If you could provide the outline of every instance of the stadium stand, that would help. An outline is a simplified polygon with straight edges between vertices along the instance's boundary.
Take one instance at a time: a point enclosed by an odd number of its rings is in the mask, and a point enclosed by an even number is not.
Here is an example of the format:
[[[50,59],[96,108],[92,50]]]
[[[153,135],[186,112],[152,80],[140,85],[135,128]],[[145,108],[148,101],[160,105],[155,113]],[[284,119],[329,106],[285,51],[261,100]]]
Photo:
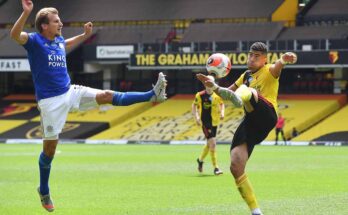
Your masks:
[[[15,14],[21,14],[23,9],[22,8],[20,2],[16,1],[12,1],[10,0],[8,1],[7,1],[1,5],[0,6],[0,24],[4,24],[13,23],[17,20],[18,17],[12,15]]]
[[[182,141],[203,141],[204,137],[199,126],[196,125],[192,117],[191,108],[193,97],[187,96],[177,95],[166,102],[148,110],[131,119],[111,128],[92,137],[93,140],[116,139],[125,139],[133,141],[169,141],[173,140]],[[291,132],[293,127],[297,128],[299,132],[304,131],[325,118],[339,109],[341,104],[338,97],[330,97],[324,98],[309,99],[310,97],[295,99],[290,97],[280,100],[280,110],[286,119],[285,133],[287,138],[291,138]],[[226,101],[226,108],[225,119],[218,129],[217,138],[219,142],[230,142],[236,129],[243,117],[243,109],[232,108],[230,103]],[[275,137],[274,132],[271,132],[267,139],[269,141],[274,141]]]
[[[339,15],[347,15],[348,13],[347,1],[345,0],[318,0],[308,12],[306,15],[307,16],[312,16]]]
[[[304,39],[346,39],[348,35],[348,26],[297,26],[299,27],[288,28],[281,33],[277,39],[281,40]]]
[[[8,29],[0,29],[0,57],[15,57],[26,56],[26,53],[24,48],[16,44],[10,37],[10,30]]]
[[[66,38],[82,33],[84,22],[93,21],[96,34],[87,42],[84,50],[80,49],[69,55],[69,64],[73,82],[100,88],[104,86],[103,83],[110,81],[112,90],[130,90],[125,80],[133,86],[132,90],[143,91],[142,87],[147,89],[151,81],[138,71],[132,71],[132,80],[124,74],[130,74],[125,64],[112,67],[110,80],[104,80],[102,69],[98,78],[87,73],[82,73],[84,63],[89,63],[84,56],[87,47],[93,49],[90,53],[95,54],[95,45],[106,45],[128,44],[134,45],[135,53],[193,52],[220,51],[226,52],[237,51],[246,51],[253,41],[267,41],[271,51],[300,50],[303,45],[312,45],[313,50],[341,50],[348,47],[348,26],[334,21],[345,19],[348,13],[345,0],[326,0],[310,1],[311,7],[303,14],[304,20],[311,21],[304,26],[289,27],[283,19],[285,3],[291,1],[279,0],[219,0],[213,1],[205,0],[147,1],[103,0],[97,1],[89,0],[63,1],[53,0],[49,2],[42,0],[36,0],[33,13],[30,17],[27,27],[28,32],[33,31],[34,14],[42,7],[51,6],[57,8],[64,23],[63,34]],[[192,98],[184,98],[177,96],[162,104],[153,107],[149,103],[107,110],[108,108],[79,113],[71,113],[68,117],[68,127],[85,126],[82,136],[73,130],[65,137],[87,137],[94,135],[91,139],[118,139],[167,141],[172,140],[204,140],[200,127],[195,125],[190,112]],[[288,121],[285,128],[286,135],[289,139],[293,127],[304,133],[300,135],[298,140],[310,140],[321,137],[315,134],[307,137],[306,133],[311,131],[312,126],[339,110],[340,106],[334,98],[324,100],[319,98],[309,101],[284,98],[279,103],[285,108],[283,114]],[[282,76],[286,83],[281,83],[280,93],[333,93],[335,80],[324,76],[319,79],[307,77],[310,69],[316,76],[318,72],[311,68],[296,76],[299,69],[294,73],[287,73]],[[7,0],[0,7],[0,58],[14,58],[27,56],[25,50],[9,38],[9,28],[16,20],[22,9],[17,1]],[[9,125],[0,127],[0,135],[6,133],[7,137],[26,137],[22,133],[28,129],[39,126],[38,112],[32,109],[28,114],[17,115],[18,119],[1,117],[1,125]],[[185,71],[168,71],[168,94],[186,93],[190,95],[198,88],[193,73]],[[218,140],[230,142],[234,131],[243,116],[242,110],[226,107],[226,120],[218,129]],[[6,73],[0,77],[6,82],[16,81],[13,88],[26,84],[12,77],[18,74]],[[274,131],[266,140],[274,141]],[[337,57],[342,60],[345,53],[337,53]],[[73,62],[80,62],[75,68]],[[334,68],[327,73],[334,74]],[[323,20],[332,20],[322,24]],[[90,78],[82,79],[83,75]],[[106,68],[105,63],[100,68]],[[8,107],[9,103],[2,103]],[[297,8],[291,12],[297,12]]]
[[[171,99],[148,110],[133,118],[122,123],[117,126],[111,128],[90,138],[93,139],[117,139],[140,140],[146,141],[157,140],[157,141],[164,140],[171,140],[178,132],[182,132],[188,128],[186,122],[191,120],[190,109],[192,100],[188,99],[184,100]]]
[[[284,1],[282,0],[265,0],[261,2],[257,0],[217,0],[213,1],[207,0],[192,0],[188,1],[184,0],[168,1],[149,0],[145,1],[139,0],[104,0],[100,1],[88,0],[82,0],[74,1],[74,5],[69,1],[51,0],[49,5],[58,9],[63,21],[68,22],[83,22],[92,20],[96,22],[105,21],[158,20],[193,19],[222,18],[242,18],[269,17],[274,10]],[[7,1],[0,9],[0,20],[4,23],[11,23],[17,19],[13,14],[21,14],[21,5],[14,1]],[[35,1],[35,14],[38,8],[47,7],[48,3],[44,0],[39,0]],[[218,7],[219,10],[213,9]],[[33,21],[33,16],[30,20]]]
[[[334,25],[347,24],[348,20],[348,13],[345,0],[335,0],[331,1],[327,0],[311,0],[303,9],[297,16],[297,21],[298,25]]]
[[[331,95],[325,96],[318,95],[306,96],[290,96],[292,95],[287,96],[283,95],[278,103],[279,107],[279,112],[281,112],[286,120],[284,131],[286,139],[291,139],[291,132],[294,127],[301,133],[306,130],[310,128],[314,125],[323,120],[340,109],[345,103],[346,99],[344,95],[338,96]],[[275,141],[275,132],[271,132],[266,140],[271,141]]]
[[[171,29],[173,25],[136,25],[134,26],[121,26],[105,27],[101,27],[97,28],[97,37],[93,40],[93,44],[135,44],[140,42],[143,43],[163,43],[168,33]]]
[[[0,134],[15,128],[26,123],[28,121],[24,120],[0,120]]]
[[[194,23],[190,25],[190,26],[184,34],[182,42],[207,42],[216,41],[225,42],[229,41],[252,40],[250,41],[259,40],[275,40],[283,28],[283,24],[279,22],[268,22],[266,23],[245,23],[241,24],[227,23],[214,23],[210,24],[204,23]]]
[[[76,112],[70,113],[67,119],[67,122],[64,128],[63,137],[70,138],[86,138],[104,130],[112,126],[115,126],[152,107],[152,103],[140,103],[128,107],[124,106],[115,108],[111,106],[102,106],[98,109],[82,112]],[[0,103],[0,138],[40,138],[41,133],[39,128],[40,122],[40,117],[37,108],[37,104],[33,101],[34,97],[25,95],[19,96],[15,96],[11,95],[2,99]]]
[[[106,122],[111,126],[115,126],[126,120],[127,120],[148,109],[152,107],[152,103],[139,103],[131,106],[121,106],[117,107],[109,106],[101,106],[100,108],[82,112],[75,112],[69,113],[67,120],[69,122]],[[32,121],[41,121],[39,116],[32,119]]]
[[[296,141],[347,141],[348,139],[348,134],[346,122],[344,119],[348,119],[348,106],[345,106],[345,107],[341,109],[329,117],[325,120],[319,123],[312,128],[305,132],[292,140]]]

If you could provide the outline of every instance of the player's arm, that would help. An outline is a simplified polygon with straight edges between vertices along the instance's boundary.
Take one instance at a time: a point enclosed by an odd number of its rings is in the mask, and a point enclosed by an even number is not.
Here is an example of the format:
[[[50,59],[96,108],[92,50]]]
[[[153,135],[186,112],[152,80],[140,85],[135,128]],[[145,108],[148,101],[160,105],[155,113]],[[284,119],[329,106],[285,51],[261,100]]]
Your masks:
[[[69,50],[71,49],[75,46],[81,43],[92,35],[93,30],[93,26],[92,22],[89,22],[84,25],[84,33],[81,34],[65,40],[66,45],[66,49]]]
[[[220,107],[220,119],[223,120],[224,119],[225,111],[225,106],[223,102],[221,102]]]
[[[279,78],[281,73],[282,68],[283,70],[284,65],[288,64],[292,64],[296,63],[297,59],[297,57],[295,53],[291,52],[286,52],[286,53],[282,55],[280,59],[278,60],[269,68],[270,72],[274,78]]]
[[[234,105],[236,107],[240,107],[243,105],[241,100],[231,89],[227,88],[221,87],[218,85],[213,81],[206,76],[202,74],[197,74],[196,76],[199,81],[201,81],[204,86],[208,88],[212,88],[217,95],[218,95],[225,100],[231,101]],[[237,89],[237,86],[233,87],[233,85],[231,86],[229,86],[233,89]]]
[[[199,112],[197,108],[197,104],[193,103],[192,106],[192,113],[194,118],[197,125],[201,125],[201,120],[199,114]]]
[[[33,8],[33,4],[31,0],[22,0],[22,3],[23,11],[21,15],[15,23],[11,30],[10,35],[11,39],[15,40],[18,44],[23,45],[28,41],[28,34],[25,32],[23,32],[23,29],[26,22]]]

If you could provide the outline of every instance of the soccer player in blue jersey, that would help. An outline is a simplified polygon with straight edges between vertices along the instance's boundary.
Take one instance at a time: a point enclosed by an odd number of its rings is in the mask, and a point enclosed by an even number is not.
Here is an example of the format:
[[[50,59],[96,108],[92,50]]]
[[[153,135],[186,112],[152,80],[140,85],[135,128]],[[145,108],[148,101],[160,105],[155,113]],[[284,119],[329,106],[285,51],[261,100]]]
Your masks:
[[[36,98],[38,102],[38,107],[40,111],[43,134],[43,151],[39,157],[40,185],[37,190],[40,196],[42,205],[49,213],[55,209],[50,194],[48,184],[51,166],[58,142],[58,136],[64,126],[68,112],[72,110],[85,110],[94,108],[102,104],[112,104],[116,106],[123,106],[141,102],[152,101],[163,102],[166,98],[166,81],[163,73],[160,73],[158,80],[153,89],[147,92],[128,92],[124,93],[108,90],[100,90],[71,84],[67,69],[66,60],[66,51],[83,41],[91,35],[93,26],[91,22],[84,24],[84,33],[79,35],[65,40],[62,36],[62,29],[63,25],[58,15],[58,11],[54,8],[42,8],[36,15],[35,22],[35,26],[38,32],[32,33],[23,32],[24,25],[33,8],[33,2],[30,0],[22,0],[23,12],[11,30],[11,38],[24,47],[27,51],[35,89]]]

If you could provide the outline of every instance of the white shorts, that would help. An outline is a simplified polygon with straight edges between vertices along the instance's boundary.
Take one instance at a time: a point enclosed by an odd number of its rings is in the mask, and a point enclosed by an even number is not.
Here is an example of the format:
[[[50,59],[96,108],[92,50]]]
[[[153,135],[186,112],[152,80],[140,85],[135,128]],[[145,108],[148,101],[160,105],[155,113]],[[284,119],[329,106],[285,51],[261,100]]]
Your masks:
[[[69,90],[65,93],[61,95],[45,99],[41,99],[38,103],[38,107],[40,112],[41,120],[42,134],[43,132],[43,139],[51,140],[58,139],[58,135],[62,130],[66,121],[67,116],[69,112],[80,110],[87,110],[92,109],[97,107],[98,105],[96,101],[96,95],[100,90],[78,85],[71,85]]]

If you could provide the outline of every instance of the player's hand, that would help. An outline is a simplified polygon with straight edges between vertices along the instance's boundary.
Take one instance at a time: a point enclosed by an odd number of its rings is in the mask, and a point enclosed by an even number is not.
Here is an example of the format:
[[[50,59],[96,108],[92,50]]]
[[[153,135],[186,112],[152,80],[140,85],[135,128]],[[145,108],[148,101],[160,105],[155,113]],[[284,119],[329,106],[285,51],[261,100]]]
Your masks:
[[[297,55],[295,53],[291,52],[287,52],[281,56],[281,60],[282,64],[293,64],[297,62]]]
[[[201,74],[196,74],[197,79],[202,82],[203,85],[208,88],[213,88],[215,83],[205,75]]]
[[[222,113],[220,116],[220,120],[223,120],[224,119],[224,115]]]
[[[25,13],[30,14],[33,8],[33,2],[30,0],[22,0],[22,4],[23,10]]]
[[[87,22],[89,23],[84,24],[84,32],[85,36],[90,36],[92,34],[93,30],[93,23],[91,22]]]

